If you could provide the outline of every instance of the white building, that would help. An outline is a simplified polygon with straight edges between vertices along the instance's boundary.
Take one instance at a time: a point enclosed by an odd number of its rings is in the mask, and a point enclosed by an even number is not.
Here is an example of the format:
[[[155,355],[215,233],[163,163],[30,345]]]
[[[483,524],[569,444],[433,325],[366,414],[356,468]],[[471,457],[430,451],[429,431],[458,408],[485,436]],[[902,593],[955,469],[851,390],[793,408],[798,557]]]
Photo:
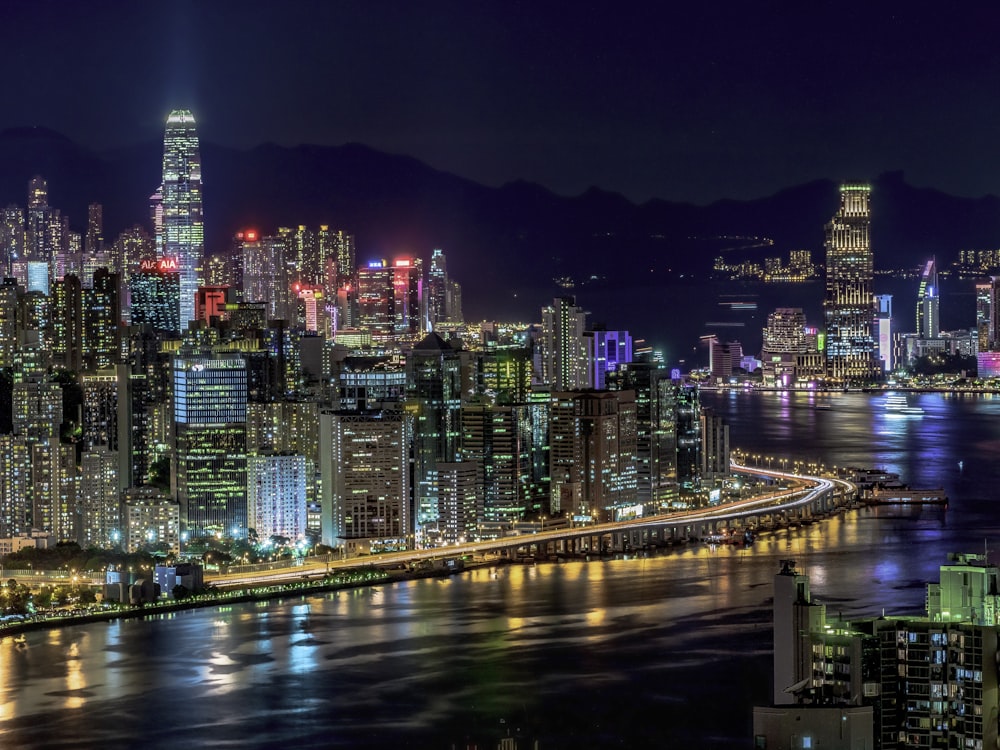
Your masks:
[[[306,530],[307,496],[307,460],[305,456],[292,453],[264,453],[259,455],[249,455],[247,461],[247,478],[248,526],[255,530],[260,540],[266,540],[273,536],[285,537],[291,540],[304,539]]]

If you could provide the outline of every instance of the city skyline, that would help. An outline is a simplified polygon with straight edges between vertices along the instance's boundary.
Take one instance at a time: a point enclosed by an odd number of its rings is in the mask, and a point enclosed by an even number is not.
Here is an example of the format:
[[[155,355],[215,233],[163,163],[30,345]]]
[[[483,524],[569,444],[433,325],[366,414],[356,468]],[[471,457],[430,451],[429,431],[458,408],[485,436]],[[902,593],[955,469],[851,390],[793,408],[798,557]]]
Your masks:
[[[176,3],[163,13],[122,2],[15,6],[0,33],[0,63],[25,73],[9,80],[9,96],[20,104],[0,119],[0,127],[47,126],[94,149],[113,149],[156,138],[162,116],[179,107],[197,112],[205,141],[231,146],[364,143],[494,186],[522,178],[573,196],[593,184],[639,201],[654,197],[697,202],[770,195],[782,187],[819,178],[842,179],[904,169],[914,182],[971,197],[1000,191],[989,123],[997,118],[991,90],[999,72],[988,32],[997,16],[992,9],[877,11],[842,9],[833,24],[823,6],[807,6],[785,14],[728,2],[707,8],[636,5],[617,9],[577,8],[572,14],[546,3],[522,7],[441,3],[433,9],[399,5],[376,17],[364,3]],[[848,87],[851,101],[830,93]]]

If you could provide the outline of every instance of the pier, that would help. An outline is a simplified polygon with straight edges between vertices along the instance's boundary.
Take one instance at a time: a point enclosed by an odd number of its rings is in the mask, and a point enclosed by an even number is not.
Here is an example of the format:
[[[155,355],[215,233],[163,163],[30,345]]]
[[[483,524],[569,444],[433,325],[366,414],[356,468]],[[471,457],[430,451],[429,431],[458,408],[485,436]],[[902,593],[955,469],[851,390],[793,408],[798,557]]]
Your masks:
[[[869,505],[948,505],[948,497],[942,488],[932,489],[889,488],[875,487],[862,500]]]

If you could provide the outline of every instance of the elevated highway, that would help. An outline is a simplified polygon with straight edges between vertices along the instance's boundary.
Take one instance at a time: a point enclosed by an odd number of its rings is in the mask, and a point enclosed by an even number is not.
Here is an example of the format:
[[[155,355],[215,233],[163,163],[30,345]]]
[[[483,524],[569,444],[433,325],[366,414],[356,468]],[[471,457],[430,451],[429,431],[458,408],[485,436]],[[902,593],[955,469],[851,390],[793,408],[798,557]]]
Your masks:
[[[328,556],[305,558],[293,567],[272,567],[268,570],[239,568],[220,574],[206,574],[206,580],[217,586],[262,585],[321,577],[339,571],[366,567],[401,568],[468,557],[485,558],[491,555],[510,558],[522,556],[576,555],[601,552],[620,552],[652,546],[666,546],[678,542],[709,537],[725,529],[766,529],[792,525],[827,515],[853,502],[857,494],[856,486],[842,479],[792,474],[781,471],[733,465],[733,472],[764,477],[788,484],[788,488],[711,507],[607,523],[554,528],[439,548],[388,553],[344,559]]]

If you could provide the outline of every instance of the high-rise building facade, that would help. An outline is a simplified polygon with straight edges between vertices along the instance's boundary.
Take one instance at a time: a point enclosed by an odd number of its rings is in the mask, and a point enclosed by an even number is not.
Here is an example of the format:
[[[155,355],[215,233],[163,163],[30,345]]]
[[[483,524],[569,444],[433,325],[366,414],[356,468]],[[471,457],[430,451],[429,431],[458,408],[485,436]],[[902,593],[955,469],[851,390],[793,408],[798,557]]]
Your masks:
[[[264,452],[247,458],[247,487],[248,523],[263,543],[274,536],[286,538],[293,541],[305,539],[307,500],[307,460],[305,456],[292,453]]]
[[[435,496],[434,472],[437,462],[454,462],[458,455],[461,428],[462,354],[433,331],[415,345],[407,362],[409,399],[408,406],[415,416],[413,435],[415,515],[419,530],[437,521],[438,502]]]
[[[119,452],[102,446],[84,451],[81,457],[79,508],[80,520],[77,539],[83,548],[94,546],[107,548],[113,545],[116,533],[120,533],[122,527],[119,474]]]
[[[663,512],[677,496],[677,455],[675,409],[677,387],[659,364],[640,354],[640,360],[625,364],[609,376],[609,387],[613,390],[630,390],[635,393],[636,407],[636,453],[637,503],[644,507],[644,516]]]
[[[495,404],[486,399],[482,398],[463,404],[461,411],[461,460],[475,467],[482,496],[481,520],[492,523],[515,522],[523,519],[532,502],[532,472],[531,455],[532,447],[531,410],[527,404]]]
[[[358,324],[372,333],[376,337],[387,338],[393,333],[395,318],[395,302],[393,290],[394,271],[386,260],[375,260],[358,269],[358,286],[357,290]]]
[[[587,348],[588,382],[590,387],[600,390],[607,388],[606,380],[608,373],[614,373],[620,366],[632,361],[633,353],[633,344],[631,335],[626,331],[611,331],[598,329],[585,332],[584,338]]]
[[[82,290],[84,318],[81,332],[82,338],[81,348],[84,369],[97,369],[113,367],[120,361],[121,291],[120,277],[106,268],[100,268],[93,274],[93,282],[91,286]]]
[[[550,446],[551,508],[554,513],[560,511],[582,523],[616,521],[637,515],[641,512],[636,507],[636,413],[635,394],[631,391],[600,392],[588,391],[554,392],[551,397]]]
[[[428,277],[428,316],[429,322],[432,327],[444,322],[448,322],[447,309],[447,284],[448,278],[446,260],[445,256],[441,249],[434,249],[432,255]]]
[[[422,260],[418,258],[400,258],[393,261],[392,289],[393,295],[393,331],[398,336],[414,335],[427,331],[423,282],[423,269]]]
[[[154,547],[164,547],[168,549],[180,549],[180,506],[168,496],[155,487],[130,487],[123,495],[123,528],[120,534],[122,547],[129,552],[134,552],[140,549]]]
[[[918,290],[916,313],[916,332],[919,338],[926,339],[937,339],[940,335],[940,299],[937,274],[936,261],[932,259],[926,264],[922,273]]]
[[[480,479],[480,468],[476,462],[465,461],[449,463],[439,463],[435,471],[436,495],[439,503],[438,516],[438,536],[441,544],[461,544],[478,537],[478,524],[483,515],[483,489]]]
[[[842,384],[871,382],[878,377],[879,367],[876,359],[874,331],[875,305],[872,287],[874,273],[873,256],[870,244],[871,213],[870,209],[871,185],[849,181],[840,186],[840,206],[837,213],[826,226],[826,294],[825,305],[827,377]]]
[[[889,373],[894,369],[896,360],[895,353],[895,344],[893,334],[892,299],[892,295],[876,295],[876,306],[877,310],[876,321],[878,356],[883,373]]]
[[[560,297],[554,299],[553,304],[542,309],[542,329],[538,349],[538,370],[542,382],[551,385],[553,390],[570,390],[588,387],[587,344],[585,336],[587,312],[577,306],[574,297]]]
[[[181,505],[182,520],[193,535],[221,534],[236,537],[244,536],[247,526],[246,473],[247,372],[245,360],[237,355],[215,355],[205,352],[183,350],[174,357],[173,383],[175,435],[176,495]]]
[[[326,412],[320,415],[320,471],[322,486],[322,540],[325,545],[343,548],[347,555],[406,549],[413,546],[410,504],[409,459],[411,438],[410,417],[402,411]]]
[[[676,389],[674,395],[674,417],[676,433],[676,465],[677,479],[680,489],[690,492],[700,489],[700,475],[702,443],[700,414],[701,410],[699,391],[697,385],[683,385]]]
[[[25,216],[23,211],[19,206],[11,204],[4,208],[0,214],[0,268],[5,276],[13,276],[13,263],[24,260],[26,237]]]
[[[164,258],[157,260],[145,260],[141,261],[137,272],[133,274],[129,285],[131,293],[131,322],[135,325],[150,325],[154,331],[175,335],[180,333],[179,311],[180,293],[180,276],[176,259],[170,258]]]
[[[162,257],[176,258],[180,277],[179,319],[182,330],[195,318],[195,295],[200,284],[199,278],[204,260],[204,234],[202,210],[202,177],[199,144],[193,114],[187,110],[174,110],[167,119],[164,141],[163,180],[159,193],[162,197],[162,240],[156,243]]]
[[[991,315],[994,284],[992,280],[978,281],[975,285],[976,311],[976,323],[978,351],[985,352],[990,348],[992,330],[991,325]]]
[[[84,243],[84,251],[88,256],[100,253],[103,249],[103,208],[101,204],[93,203],[88,206],[88,217],[87,230]]]

